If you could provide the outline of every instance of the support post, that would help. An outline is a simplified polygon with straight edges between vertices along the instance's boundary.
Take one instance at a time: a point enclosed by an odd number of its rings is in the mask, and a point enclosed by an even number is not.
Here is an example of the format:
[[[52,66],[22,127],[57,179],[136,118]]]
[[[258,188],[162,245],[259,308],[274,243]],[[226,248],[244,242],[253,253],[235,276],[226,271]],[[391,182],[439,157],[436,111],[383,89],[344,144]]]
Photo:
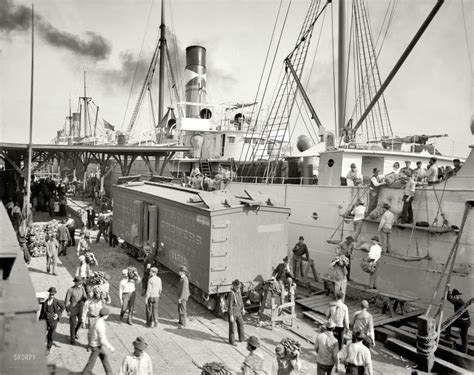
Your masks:
[[[430,373],[434,364],[436,347],[436,335],[436,319],[425,315],[417,316],[417,326],[418,330],[417,337],[418,369],[422,371]]]

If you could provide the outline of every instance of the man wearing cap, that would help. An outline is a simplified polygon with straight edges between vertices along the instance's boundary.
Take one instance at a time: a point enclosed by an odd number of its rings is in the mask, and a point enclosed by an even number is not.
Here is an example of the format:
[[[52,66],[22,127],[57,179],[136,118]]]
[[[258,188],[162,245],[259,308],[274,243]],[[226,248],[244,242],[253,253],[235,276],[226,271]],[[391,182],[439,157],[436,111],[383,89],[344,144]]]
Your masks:
[[[438,170],[439,168],[437,163],[437,159],[433,157],[429,160],[428,164],[428,168],[427,172],[426,177],[428,184],[429,185],[431,185],[438,182],[438,175],[439,171]]]
[[[353,233],[354,242],[357,242],[360,235],[362,228],[364,218],[365,220],[366,213],[366,209],[365,205],[363,201],[359,200],[351,212],[352,215],[354,215],[353,220],[354,235]]]
[[[340,291],[336,297],[336,301],[330,302],[326,315],[327,318],[332,320],[335,324],[334,333],[339,345],[339,349],[342,349],[344,331],[349,329],[349,311],[347,305],[345,305],[343,301],[344,296]]]
[[[158,270],[155,266],[150,269],[150,278],[149,276],[147,291],[145,297],[147,327],[156,327],[158,324],[158,313],[159,299],[161,295],[162,291],[162,283],[161,278],[158,277]]]
[[[338,256],[343,255],[347,258],[347,264],[345,265],[347,280],[350,280],[351,261],[353,257],[354,243],[354,238],[351,236],[347,236],[345,240],[339,243],[336,249],[336,253]]]
[[[53,335],[57,327],[57,324],[62,313],[64,309],[63,303],[58,300],[54,297],[56,295],[57,291],[55,287],[51,287],[48,289],[49,297],[42,304],[39,319],[42,320],[46,320],[47,334],[47,353],[48,355],[53,343]]]
[[[309,261],[309,254],[308,249],[305,243],[304,242],[304,237],[300,235],[298,243],[294,246],[293,250],[293,274],[294,278],[298,278],[299,276],[303,277],[304,276],[302,266],[302,262],[304,255],[306,261]]]
[[[445,333],[445,337],[448,342],[451,338],[451,326],[454,326],[460,328],[461,344],[461,351],[465,353],[467,348],[468,338],[468,330],[471,325],[470,316],[467,309],[460,317],[456,319],[452,325],[446,328]],[[465,303],[461,296],[463,294],[457,289],[453,289],[452,292],[448,283],[448,292],[447,297],[448,301],[452,303],[454,307],[454,311],[457,312]]]
[[[406,173],[407,178],[406,182],[404,186],[402,185],[403,192],[404,190],[402,201],[403,201],[403,205],[401,217],[401,223],[405,223],[409,224],[413,223],[413,214],[412,203],[414,199],[416,188],[416,183],[413,175],[410,171]]]
[[[187,275],[188,271],[186,266],[182,265],[179,270],[179,274],[180,278],[178,285],[178,311],[179,317],[178,324],[178,328],[182,328],[186,327],[187,321],[187,302],[190,295],[189,286],[189,281]]]
[[[158,263],[156,259],[156,253],[155,249],[150,248],[150,246],[145,246],[144,249],[147,255],[145,257],[143,261],[143,269],[142,292],[142,296],[145,296],[147,290],[148,284],[148,280],[150,276],[150,271],[152,267],[157,267]]]
[[[276,359],[278,368],[277,375],[287,375],[296,374],[301,368],[300,351],[296,351],[296,353],[294,356],[289,354],[287,352],[282,344],[278,344],[275,348]]]
[[[264,358],[259,348],[260,347],[260,343],[257,337],[251,335],[247,341],[247,349],[250,353],[245,359],[242,365],[241,369],[243,375],[249,375],[262,374],[263,368],[263,362]]]
[[[378,198],[380,187],[384,186],[385,184],[383,177],[380,176],[381,171],[377,168],[373,168],[373,175],[370,180],[370,196],[368,212],[369,214],[377,207],[378,203]]]
[[[88,349],[91,353],[88,362],[83,370],[82,374],[87,375],[91,374],[98,357],[100,358],[106,374],[113,374],[113,372],[108,359],[108,354],[106,349],[114,353],[115,349],[109,342],[106,335],[106,326],[105,321],[108,317],[110,313],[108,307],[103,307],[99,313],[99,318],[92,322],[91,326],[88,333]]]
[[[370,273],[369,286],[371,288],[376,289],[375,284],[377,268],[378,268],[378,261],[381,257],[382,249],[380,245],[380,241],[378,236],[373,236],[371,240],[372,244],[369,250],[368,256],[367,257],[367,261],[374,267],[374,271]]]
[[[362,181],[362,176],[357,169],[357,168],[356,164],[352,163],[350,166],[350,170],[346,176],[346,180],[347,180],[349,186],[357,186],[361,185]]]
[[[394,214],[390,210],[390,206],[388,203],[384,203],[383,206],[384,213],[382,215],[378,228],[381,238],[382,249],[387,253],[391,253],[391,244],[390,240],[392,228],[395,221]]]
[[[122,363],[120,370],[119,375],[153,375],[152,361],[149,355],[145,351],[148,346],[143,337],[139,336],[133,343],[134,351],[126,357]]]
[[[285,256],[282,260],[284,261],[283,262],[277,265],[272,274],[272,278],[273,276],[277,281],[283,283],[281,284],[286,284],[288,276],[289,277],[293,277],[291,273],[290,267],[289,260],[288,256]]]
[[[87,295],[84,288],[82,284],[82,277],[77,276],[73,279],[74,283],[74,286],[70,287],[67,291],[65,299],[66,310],[69,316],[70,332],[70,342],[73,346],[75,344],[75,340],[78,339],[78,331],[82,324],[82,319],[84,303],[87,299]]]
[[[409,160],[405,161],[405,167],[401,168],[399,174],[401,178],[407,178],[410,176],[408,175],[412,175],[413,170],[409,167],[411,166],[411,161],[407,161]]]
[[[230,291],[228,295],[228,310],[229,332],[229,343],[234,346],[238,346],[235,342],[235,335],[236,325],[238,331],[239,341],[243,342],[245,337],[244,330],[244,323],[242,315],[245,313],[240,287],[240,281],[237,279],[232,282],[232,286]]]
[[[373,320],[372,313],[371,315],[368,311],[369,304],[367,300],[362,300],[361,304],[362,310],[356,311],[353,318],[352,327],[352,331],[355,332],[359,331],[363,333],[365,337],[363,341],[364,345],[369,348],[375,345],[375,340]],[[354,337],[352,342],[355,342]]]
[[[338,360],[339,346],[338,341],[334,335],[335,324],[330,318],[325,325],[326,330],[318,335],[315,341],[315,345],[317,369],[317,375],[331,375],[333,367],[338,368]]]
[[[457,174],[461,168],[462,167],[460,159],[454,159],[453,162],[453,168],[449,177],[457,175]]]
[[[351,343],[344,348],[341,353],[341,360],[345,365],[346,370],[346,374],[354,375],[363,374],[369,375],[373,375],[372,363],[370,350],[362,343],[365,335],[361,331],[357,331],[353,334],[355,342]]]

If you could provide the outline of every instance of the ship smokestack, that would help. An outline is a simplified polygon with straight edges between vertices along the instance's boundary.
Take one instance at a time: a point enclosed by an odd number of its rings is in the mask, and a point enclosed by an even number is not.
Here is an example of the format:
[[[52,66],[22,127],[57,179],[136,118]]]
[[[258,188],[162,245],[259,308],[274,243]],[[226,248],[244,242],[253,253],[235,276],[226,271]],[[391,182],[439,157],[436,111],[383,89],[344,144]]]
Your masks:
[[[186,48],[185,88],[185,99],[187,103],[196,103],[193,105],[186,105],[186,117],[193,118],[210,118],[212,115],[209,109],[205,106],[207,102],[206,75],[206,49],[201,46],[190,46]]]

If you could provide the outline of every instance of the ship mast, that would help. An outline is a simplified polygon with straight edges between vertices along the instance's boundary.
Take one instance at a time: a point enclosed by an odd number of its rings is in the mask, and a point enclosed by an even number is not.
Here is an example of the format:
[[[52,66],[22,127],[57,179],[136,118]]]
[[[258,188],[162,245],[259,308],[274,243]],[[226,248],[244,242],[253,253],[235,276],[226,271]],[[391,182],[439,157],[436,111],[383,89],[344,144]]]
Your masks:
[[[159,86],[158,109],[158,121],[162,121],[161,120],[163,116],[164,100],[164,92],[165,70],[165,63],[166,41],[165,13],[164,0],[162,0],[161,5],[161,15],[160,36],[159,47],[160,51],[159,70]]]
[[[346,82],[346,28],[346,0],[339,0],[338,15],[338,90],[337,111],[338,115],[336,120],[337,126],[337,130],[336,134],[341,137],[345,124],[345,104]]]

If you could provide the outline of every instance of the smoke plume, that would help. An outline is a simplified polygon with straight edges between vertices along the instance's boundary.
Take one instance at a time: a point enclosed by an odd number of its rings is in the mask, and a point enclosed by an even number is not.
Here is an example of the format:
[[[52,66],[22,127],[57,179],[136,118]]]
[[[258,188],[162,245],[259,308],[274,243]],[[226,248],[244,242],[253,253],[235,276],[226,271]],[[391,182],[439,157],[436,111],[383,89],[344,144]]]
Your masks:
[[[81,36],[60,30],[53,26],[40,15],[35,15],[35,27],[38,32],[39,36],[51,46],[68,50],[78,55],[103,60],[107,58],[111,51],[111,45],[105,38],[98,34],[90,31]],[[0,0],[0,34],[4,34],[8,35],[15,32],[24,32],[31,28],[31,9],[23,5],[15,5],[12,0]]]

